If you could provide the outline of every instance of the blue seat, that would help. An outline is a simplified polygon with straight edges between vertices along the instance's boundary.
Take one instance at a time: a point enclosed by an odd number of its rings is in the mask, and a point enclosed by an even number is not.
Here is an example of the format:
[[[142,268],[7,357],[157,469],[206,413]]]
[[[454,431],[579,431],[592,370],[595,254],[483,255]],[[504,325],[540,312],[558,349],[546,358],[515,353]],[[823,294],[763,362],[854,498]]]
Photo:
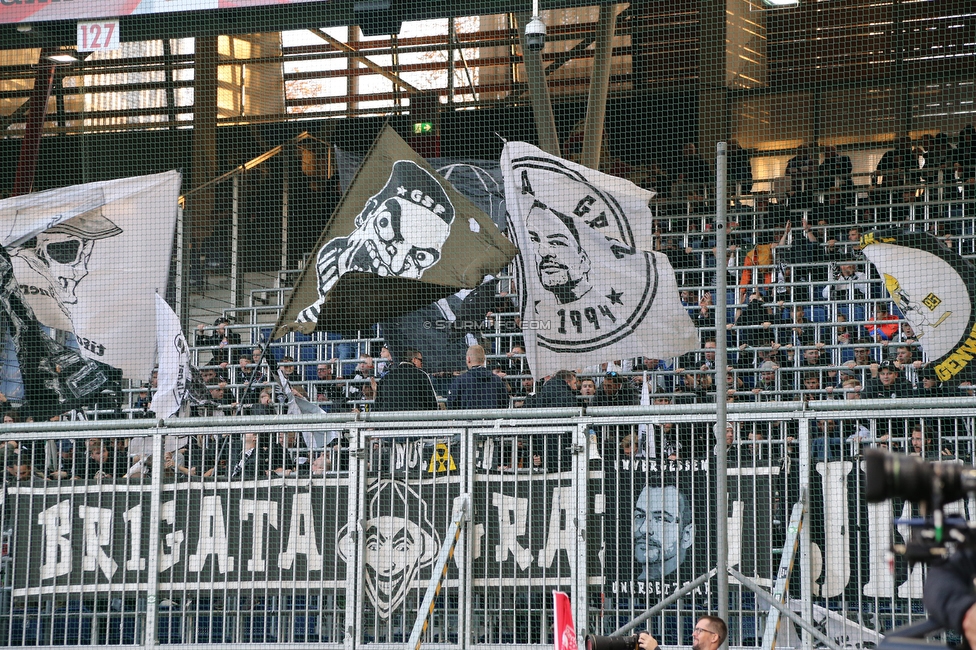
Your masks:
[[[92,642],[91,629],[92,621],[89,610],[79,602],[71,601],[66,606],[55,609],[51,624],[51,645],[87,645]]]
[[[224,617],[221,615],[213,615],[205,613],[199,613],[196,619],[196,643],[223,643],[229,641],[224,634]]]
[[[244,614],[242,617],[242,623],[241,642],[246,643],[273,643],[277,642],[277,616],[271,616],[263,614]]]
[[[830,316],[828,310],[825,306],[816,305],[812,305],[805,310],[808,318],[811,322],[822,323],[831,322]]]
[[[157,639],[159,644],[177,644],[182,643],[182,615],[177,608],[172,608],[165,606],[160,606],[158,611],[157,626]]]
[[[136,643],[136,636],[137,622],[135,614],[114,615],[107,619],[105,631],[99,636],[99,644],[106,645],[131,645]]]
[[[34,646],[39,645],[43,636],[43,622],[39,617],[37,608],[29,608],[22,610],[13,610],[10,619],[10,646]]]
[[[294,615],[293,628],[293,640],[296,642],[329,642],[329,638],[321,638],[319,628],[319,615],[314,613],[303,613]]]

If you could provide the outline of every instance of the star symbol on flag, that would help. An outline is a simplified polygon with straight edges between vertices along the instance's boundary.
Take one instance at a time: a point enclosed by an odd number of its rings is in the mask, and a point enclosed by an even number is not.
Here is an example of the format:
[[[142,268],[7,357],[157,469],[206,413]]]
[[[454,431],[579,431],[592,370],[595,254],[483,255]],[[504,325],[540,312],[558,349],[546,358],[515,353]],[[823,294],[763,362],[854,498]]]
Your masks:
[[[407,193],[407,189],[406,188],[402,186],[398,186],[397,188],[397,192],[398,196],[403,196]]]
[[[610,300],[611,304],[616,304],[623,305],[621,298],[623,294],[622,292],[618,292],[613,288],[611,286],[611,293],[605,296]]]

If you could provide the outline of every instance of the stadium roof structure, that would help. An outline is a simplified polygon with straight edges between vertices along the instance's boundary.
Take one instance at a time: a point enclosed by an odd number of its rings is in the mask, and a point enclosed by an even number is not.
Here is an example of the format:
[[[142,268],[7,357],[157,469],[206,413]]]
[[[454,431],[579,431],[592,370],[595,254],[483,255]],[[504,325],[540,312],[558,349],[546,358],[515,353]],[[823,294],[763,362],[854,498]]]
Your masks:
[[[120,40],[124,42],[157,39],[269,32],[322,27],[332,27],[361,24],[356,5],[370,7],[377,6],[369,2],[362,4],[357,0],[293,1],[286,0],[250,0],[245,8],[234,2],[219,2],[216,9],[174,12],[146,13],[119,16]],[[77,19],[34,21],[23,17],[24,11],[14,14],[10,9],[22,4],[18,2],[5,3],[0,9],[0,49],[14,49],[70,46],[77,42]],[[421,3],[409,3],[392,0],[389,10],[401,20],[420,20],[492,14],[503,12],[530,13],[532,8],[531,0],[501,3],[493,0],[433,0]],[[555,9],[604,4],[614,4],[601,0],[555,0],[545,2],[545,9]],[[227,8],[218,8],[226,3]]]

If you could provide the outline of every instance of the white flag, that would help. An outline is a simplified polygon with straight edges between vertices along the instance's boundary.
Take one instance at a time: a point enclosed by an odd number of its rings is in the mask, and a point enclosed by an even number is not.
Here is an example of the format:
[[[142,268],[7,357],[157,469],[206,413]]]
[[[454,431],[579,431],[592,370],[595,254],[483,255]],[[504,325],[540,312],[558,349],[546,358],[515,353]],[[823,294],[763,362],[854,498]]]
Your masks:
[[[147,378],[154,362],[151,342],[155,336],[153,293],[165,291],[176,221],[181,175],[174,171],[154,175],[85,184],[14,197],[0,201],[0,242],[11,254],[15,275],[39,322],[49,327],[74,332],[83,355],[121,369],[130,378]]]
[[[675,275],[665,255],[651,252],[653,225],[648,203],[654,194],[622,179],[610,176],[550,155],[527,143],[511,142],[504,146],[501,162],[512,232],[521,253],[516,259],[521,291],[519,295],[527,359],[534,378],[539,379],[562,369],[575,369],[599,363],[607,358],[622,359],[630,357],[671,358],[696,348],[698,343],[694,325],[680,302]]]
[[[651,458],[657,458],[657,448],[654,427],[645,423],[641,423],[638,427],[638,444],[642,446],[638,447],[637,455],[645,455]],[[643,372],[643,381],[640,402],[640,406],[649,406],[651,403],[647,372]]]
[[[317,405],[300,396],[293,394],[290,383],[279,366],[277,373],[283,396],[287,399],[287,413],[291,415],[312,414],[322,414],[326,412]],[[339,437],[339,432],[334,430],[324,432],[320,431],[306,431],[302,433],[307,448],[314,451],[324,449]]]
[[[152,401],[153,410],[159,417],[168,418],[177,414],[187,394],[192,371],[189,356],[189,347],[176,314],[163,298],[156,294],[155,299],[156,325],[156,342],[158,353],[158,389]]]

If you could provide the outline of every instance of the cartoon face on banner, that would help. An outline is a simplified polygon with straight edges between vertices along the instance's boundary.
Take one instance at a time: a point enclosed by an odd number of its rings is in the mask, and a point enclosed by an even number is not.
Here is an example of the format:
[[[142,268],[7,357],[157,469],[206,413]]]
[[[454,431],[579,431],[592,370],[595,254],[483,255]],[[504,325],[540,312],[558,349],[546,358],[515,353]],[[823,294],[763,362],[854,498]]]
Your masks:
[[[34,271],[52,283],[56,298],[60,305],[74,305],[79,301],[76,292],[79,285],[89,273],[88,264],[97,241],[122,234],[123,230],[103,215],[100,207],[55,226],[26,241],[23,245],[13,249],[12,253],[24,261]]]
[[[694,525],[692,521],[690,498],[673,485],[646,485],[641,491],[634,506],[633,515],[634,560],[642,569],[637,580],[659,580],[673,574],[683,562],[694,541]]]
[[[299,321],[315,321],[328,292],[343,274],[354,271],[375,274],[379,276],[418,279],[440,260],[442,249],[449,236],[455,215],[454,206],[434,176],[412,161],[401,160],[394,163],[390,177],[381,191],[371,197],[355,219],[355,229],[347,236],[334,238],[322,247],[317,255],[318,301],[302,312]]]
[[[420,571],[432,565],[440,546],[439,536],[429,516],[427,503],[410,487],[402,482],[383,480],[375,483],[369,491],[364,526],[365,545],[364,562],[367,594],[379,617],[386,619],[402,605],[410,588],[418,586],[414,581]],[[354,558],[352,533],[344,527],[339,533],[338,555],[347,562]]]

